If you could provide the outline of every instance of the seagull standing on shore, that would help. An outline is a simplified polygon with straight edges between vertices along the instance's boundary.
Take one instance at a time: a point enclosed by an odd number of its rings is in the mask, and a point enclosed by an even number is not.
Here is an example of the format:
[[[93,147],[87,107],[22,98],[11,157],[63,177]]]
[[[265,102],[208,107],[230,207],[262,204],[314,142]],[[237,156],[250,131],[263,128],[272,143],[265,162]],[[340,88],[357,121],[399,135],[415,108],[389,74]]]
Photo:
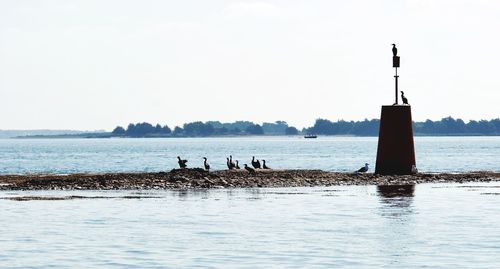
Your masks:
[[[360,168],[360,169],[357,170],[358,173],[366,173],[369,169],[368,165],[369,167],[369,164],[367,163],[365,163],[365,166]]]
[[[187,167],[186,163],[189,161],[181,159],[180,156],[177,156],[178,160],[179,167],[182,169],[186,168]]]
[[[210,168],[210,166],[207,161],[207,158],[205,157],[203,157],[204,161],[204,167],[207,172],[209,172]]]
[[[244,164],[244,169],[248,171],[249,173],[254,174],[256,173],[255,169],[254,169],[250,167],[246,164]]]

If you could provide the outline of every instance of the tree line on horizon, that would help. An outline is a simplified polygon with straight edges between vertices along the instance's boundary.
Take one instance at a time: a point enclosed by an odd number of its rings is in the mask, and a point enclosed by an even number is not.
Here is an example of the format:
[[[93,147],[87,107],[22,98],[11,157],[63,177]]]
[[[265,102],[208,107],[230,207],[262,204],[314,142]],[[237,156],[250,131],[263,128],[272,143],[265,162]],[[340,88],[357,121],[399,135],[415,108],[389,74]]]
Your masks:
[[[277,121],[273,123],[264,123],[261,125],[248,121],[238,121],[231,123],[222,123],[218,121],[210,121],[206,122],[196,121],[197,122],[185,123],[182,127],[176,126],[173,130],[167,125],[162,126],[159,124],[153,125],[145,122],[136,124],[130,123],[126,129],[118,125],[112,132],[112,136],[125,137],[201,137],[214,136],[237,135],[298,135],[299,131],[297,128],[290,126],[284,121]]]
[[[500,119],[486,120],[482,120],[478,121],[472,120],[466,123],[461,119],[455,119],[451,117],[447,117],[437,121],[427,120],[423,122],[413,122],[413,130],[415,135],[500,135]],[[379,130],[380,120],[376,119],[360,121],[347,121],[341,120],[334,122],[324,119],[317,119],[314,126],[304,129],[305,133],[328,135],[345,135],[368,136],[377,136]]]
[[[118,125],[111,133],[111,136],[120,137],[197,137],[220,136],[255,135],[295,135],[304,134],[329,135],[378,136],[380,120],[376,119],[357,121],[349,121],[339,120],[335,122],[321,118],[316,120],[313,126],[304,128],[300,131],[295,127],[289,125],[284,121],[278,121],[271,123],[266,122],[261,125],[248,121],[238,121],[231,123],[222,123],[218,121],[211,121],[203,122],[199,121],[183,124],[182,127],[176,126],[173,130],[166,125],[144,123],[129,124],[126,129]],[[413,122],[413,128],[415,135],[500,135],[500,119],[486,120],[482,120],[478,121],[472,120],[466,123],[461,119],[455,119],[451,117],[447,117],[437,121],[427,120],[424,122]]]

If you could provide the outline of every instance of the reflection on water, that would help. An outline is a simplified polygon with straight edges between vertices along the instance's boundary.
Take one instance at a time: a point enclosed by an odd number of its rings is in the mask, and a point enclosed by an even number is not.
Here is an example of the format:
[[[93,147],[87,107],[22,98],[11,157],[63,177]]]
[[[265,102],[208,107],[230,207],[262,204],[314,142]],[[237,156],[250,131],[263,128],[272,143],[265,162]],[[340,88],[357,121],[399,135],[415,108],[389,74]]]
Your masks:
[[[393,253],[390,256],[390,264],[401,264],[412,256],[406,242],[415,240],[417,237],[414,232],[414,213],[412,204],[415,190],[415,185],[381,185],[376,187],[380,202],[379,215],[384,218],[383,226],[392,230],[392,233],[381,235],[383,244],[381,248],[388,252]]]
[[[382,209],[382,215],[392,217],[399,217],[403,215],[407,215],[412,213],[412,208],[411,208],[415,190],[415,185],[378,185],[377,188],[377,193],[379,196],[383,206]]]
[[[377,191],[380,196],[384,198],[388,198],[409,197],[413,197],[414,195],[415,185],[381,185],[377,186]]]

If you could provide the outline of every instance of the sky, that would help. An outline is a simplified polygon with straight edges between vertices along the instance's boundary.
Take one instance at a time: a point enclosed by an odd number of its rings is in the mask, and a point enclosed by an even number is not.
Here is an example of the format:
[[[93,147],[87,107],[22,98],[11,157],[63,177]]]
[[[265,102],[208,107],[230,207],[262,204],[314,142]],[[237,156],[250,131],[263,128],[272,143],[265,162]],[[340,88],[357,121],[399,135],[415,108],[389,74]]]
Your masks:
[[[316,118],[355,120],[380,118],[380,106],[394,103],[394,71],[392,64],[391,44],[396,42],[401,58],[399,88],[404,91],[412,107],[413,119],[417,121],[428,119],[437,120],[449,116],[469,120],[500,118],[500,75],[498,66],[500,62],[500,0],[358,0],[342,1],[250,0],[246,1],[200,0],[167,1],[155,0],[56,0],[16,1],[0,0],[0,129],[46,129],[111,130],[118,125],[126,126],[129,122],[145,122],[167,124],[171,127],[194,121],[218,120],[224,122],[247,120],[259,123],[283,120],[296,127],[312,126]]]

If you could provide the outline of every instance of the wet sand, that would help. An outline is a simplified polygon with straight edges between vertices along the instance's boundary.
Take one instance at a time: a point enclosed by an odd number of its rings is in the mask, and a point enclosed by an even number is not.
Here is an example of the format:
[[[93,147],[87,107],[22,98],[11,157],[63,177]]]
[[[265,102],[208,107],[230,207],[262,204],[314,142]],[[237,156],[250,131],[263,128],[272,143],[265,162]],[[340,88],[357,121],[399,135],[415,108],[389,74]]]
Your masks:
[[[456,183],[500,181],[500,173],[496,172],[442,173],[421,173],[413,175],[395,176],[384,176],[371,173],[366,174],[329,172],[318,170],[257,170],[255,174],[244,170],[222,170],[208,173],[200,169],[194,169],[174,169],[169,172],[147,173],[117,173],[95,174],[45,175],[0,175],[0,190],[133,190],[166,189],[222,188],[245,188],[268,187],[301,187],[324,186],[353,185],[402,185],[428,183]]]

